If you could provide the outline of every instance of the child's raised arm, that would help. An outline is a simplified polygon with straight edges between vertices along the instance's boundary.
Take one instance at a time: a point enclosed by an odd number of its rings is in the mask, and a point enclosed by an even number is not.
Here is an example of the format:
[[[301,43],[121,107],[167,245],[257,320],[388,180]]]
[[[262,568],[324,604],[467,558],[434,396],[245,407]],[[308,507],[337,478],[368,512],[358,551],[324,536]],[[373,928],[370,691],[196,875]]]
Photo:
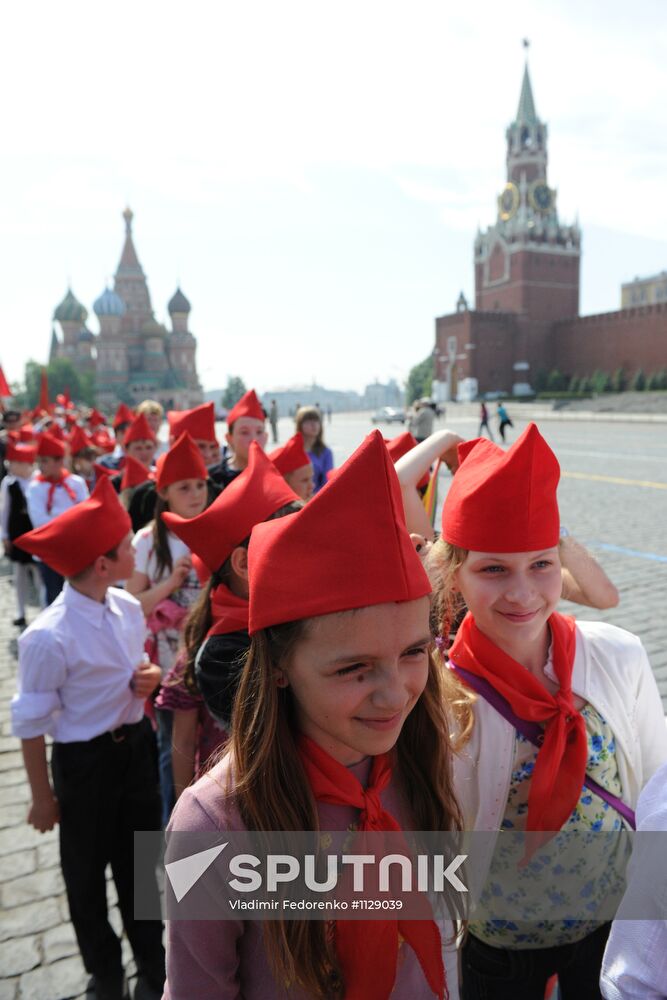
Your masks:
[[[445,463],[451,472],[455,472],[458,464],[457,455],[457,446],[465,440],[453,432],[447,429],[435,432],[396,461],[395,468],[400,484],[407,527],[409,532],[421,535],[427,540],[432,540],[434,536],[433,529],[418,492],[417,485],[435,461],[439,458]]]

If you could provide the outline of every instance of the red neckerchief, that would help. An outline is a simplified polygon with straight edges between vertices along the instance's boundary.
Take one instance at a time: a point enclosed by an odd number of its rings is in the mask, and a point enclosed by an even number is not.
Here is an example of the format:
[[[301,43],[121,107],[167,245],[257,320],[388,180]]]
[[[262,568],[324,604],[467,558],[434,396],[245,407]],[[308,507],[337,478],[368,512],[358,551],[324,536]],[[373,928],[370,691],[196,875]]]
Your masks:
[[[433,920],[396,920],[375,921],[340,920],[336,922],[335,941],[345,983],[345,1000],[387,1000],[394,988],[400,935],[413,949],[431,990],[439,998],[447,997],[440,930]],[[361,810],[358,829],[362,831],[400,831],[401,827],[390,813],[381,805],[380,794],[390,782],[392,770],[389,754],[374,756],[368,784],[365,789],[353,774],[307,737],[299,736],[298,750],[316,801],[352,807]]]
[[[223,584],[219,584],[210,594],[210,603],[213,619],[213,623],[207,634],[207,638],[213,635],[221,635],[239,631],[247,631],[249,622],[249,604],[248,600],[237,596],[227,587]]]
[[[554,696],[524,667],[500,649],[479,630],[472,615],[468,612],[448,653],[453,665],[458,665],[489,682],[509,703],[515,714],[525,720],[545,724],[544,741],[538,752],[532,776],[528,799],[527,830],[540,831],[559,831],[577,804],[583,785],[587,761],[587,739],[584,719],[575,707],[571,687],[571,679],[576,647],[576,626],[573,618],[556,613],[551,615],[548,622],[552,637],[554,670],[559,683],[559,690]]]
[[[49,483],[50,486],[47,497],[46,508],[47,513],[50,514],[52,509],[55,491],[58,486],[62,486],[73,503],[76,503],[77,499],[75,491],[69,485],[65,480],[71,475],[67,470],[61,469],[58,476],[47,477],[40,473],[36,477],[39,482]]]

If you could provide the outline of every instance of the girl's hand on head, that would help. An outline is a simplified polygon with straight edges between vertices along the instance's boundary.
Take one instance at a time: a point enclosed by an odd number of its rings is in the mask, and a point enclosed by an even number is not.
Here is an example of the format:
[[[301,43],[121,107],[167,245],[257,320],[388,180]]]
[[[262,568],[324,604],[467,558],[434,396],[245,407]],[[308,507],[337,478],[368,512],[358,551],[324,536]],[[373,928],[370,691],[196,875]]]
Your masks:
[[[149,697],[158,686],[161,680],[161,670],[158,665],[150,663],[142,663],[134,672],[130,684],[132,690],[135,697],[142,699]]]

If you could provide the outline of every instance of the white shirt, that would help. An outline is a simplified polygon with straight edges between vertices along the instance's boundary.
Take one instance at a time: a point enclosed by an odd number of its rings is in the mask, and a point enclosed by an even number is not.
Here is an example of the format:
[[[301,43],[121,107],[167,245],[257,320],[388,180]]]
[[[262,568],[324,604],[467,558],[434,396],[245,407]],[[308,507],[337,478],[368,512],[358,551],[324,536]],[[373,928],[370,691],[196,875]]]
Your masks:
[[[657,1000],[667,998],[667,874],[662,845],[654,841],[645,843],[638,837],[628,869],[629,881],[628,890],[619,908],[618,917],[613,923],[602,966],[601,989],[606,1000]],[[656,772],[641,794],[637,808],[637,827],[639,831],[660,831],[663,835],[667,834],[667,764]],[[625,903],[636,915],[638,902],[645,915],[655,914],[653,920],[622,919]]]
[[[18,640],[19,652],[18,691],[11,702],[12,734],[20,738],[31,738],[48,733],[58,742],[86,741],[122,725],[139,722],[144,714],[144,699],[135,697],[129,686],[134,671],[142,663],[145,627],[141,606],[135,597],[116,588],[109,588],[103,603],[87,598],[66,582],[63,590],[56,600],[38,616]]]
[[[25,497],[32,476],[24,478],[8,474],[0,482],[0,536],[4,542],[10,538],[8,533],[9,527],[10,500],[8,494],[9,486],[17,481]]]
[[[31,480],[26,495],[29,515],[34,528],[39,527],[70,508],[76,503],[86,499],[89,495],[87,485],[82,478],[71,473],[66,480],[69,488],[75,495],[74,502],[62,485],[57,485],[53,495],[51,511],[47,512],[47,500],[52,483],[39,481],[36,477]]]
[[[151,522],[136,533],[132,542],[135,552],[135,570],[147,576],[150,582],[151,586],[167,578],[170,574],[170,570],[166,568],[159,574],[153,544],[153,522]],[[187,545],[179,538],[171,532],[167,532],[167,540],[173,564],[183,556],[190,556],[191,552]],[[191,573],[193,580],[186,579],[184,587],[200,587],[194,569]]]

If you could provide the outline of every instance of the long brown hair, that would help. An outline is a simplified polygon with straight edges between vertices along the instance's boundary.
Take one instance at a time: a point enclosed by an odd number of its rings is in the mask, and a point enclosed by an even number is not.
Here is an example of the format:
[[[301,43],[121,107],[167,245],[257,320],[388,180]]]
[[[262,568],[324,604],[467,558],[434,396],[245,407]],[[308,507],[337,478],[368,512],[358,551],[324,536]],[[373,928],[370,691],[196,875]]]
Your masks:
[[[438,537],[428,553],[425,566],[433,588],[431,603],[431,634],[441,637],[445,648],[449,646],[467,610],[465,602],[455,580],[456,574],[467,558],[469,552]],[[469,740],[474,721],[472,709],[476,696],[458,681],[448,669],[449,685],[449,710],[457,730],[452,743],[455,753]]]
[[[258,831],[318,830],[318,811],[296,747],[293,705],[290,689],[277,686],[275,672],[288,666],[297,643],[304,637],[309,625],[307,619],[274,627],[254,634],[235,703],[230,744],[235,800],[246,828]],[[395,749],[398,778],[417,830],[452,831],[462,828],[462,819],[452,786],[450,737],[447,709],[449,674],[430,656],[427,686],[404,724]],[[264,924],[264,938],[269,961],[277,980],[297,984],[315,997],[343,996],[342,976],[325,922],[316,921],[272,921]]]
[[[297,411],[295,419],[296,432],[302,433],[302,426],[305,420],[318,420],[320,429],[311,449],[316,455],[320,455],[325,447],[323,436],[323,426],[322,413],[317,407],[311,406],[303,406]]]
[[[152,530],[152,540],[156,563],[156,574],[157,580],[167,573],[171,573],[173,569],[173,560],[169,545],[167,526],[161,517],[162,513],[169,510],[169,502],[156,491],[156,500]]]

